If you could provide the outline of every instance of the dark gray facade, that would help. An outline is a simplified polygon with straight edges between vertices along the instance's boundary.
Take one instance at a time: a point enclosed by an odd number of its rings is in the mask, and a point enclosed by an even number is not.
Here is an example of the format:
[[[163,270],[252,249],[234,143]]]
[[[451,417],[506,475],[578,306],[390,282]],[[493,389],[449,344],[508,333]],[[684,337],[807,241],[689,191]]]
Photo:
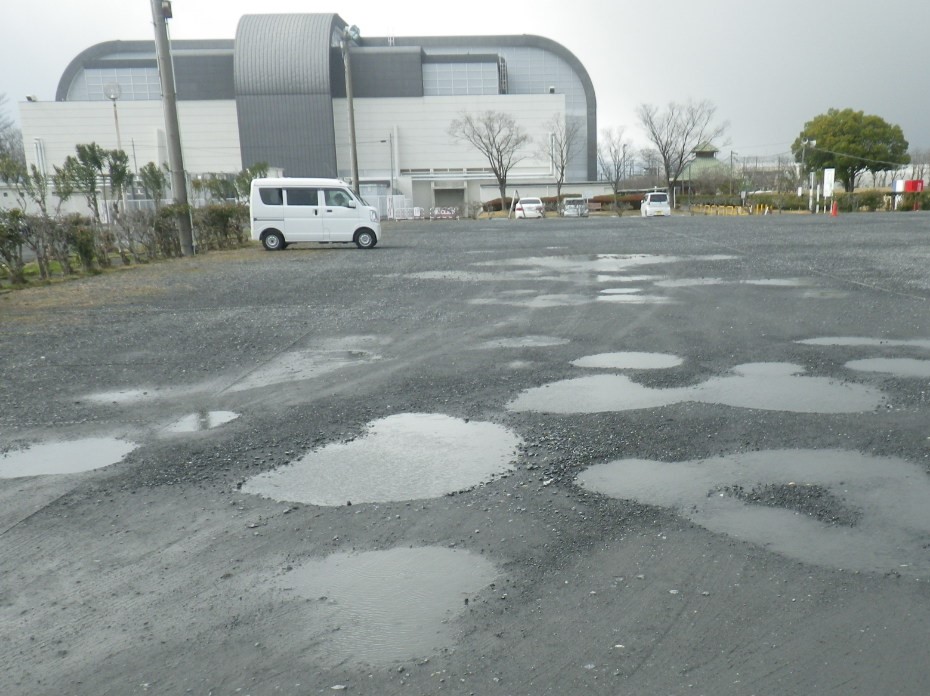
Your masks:
[[[302,14],[298,15],[248,15],[241,18],[237,30],[234,72],[241,152],[244,167],[260,162],[282,168],[286,176],[337,177],[330,63],[334,33],[340,35],[345,24],[336,14]]]

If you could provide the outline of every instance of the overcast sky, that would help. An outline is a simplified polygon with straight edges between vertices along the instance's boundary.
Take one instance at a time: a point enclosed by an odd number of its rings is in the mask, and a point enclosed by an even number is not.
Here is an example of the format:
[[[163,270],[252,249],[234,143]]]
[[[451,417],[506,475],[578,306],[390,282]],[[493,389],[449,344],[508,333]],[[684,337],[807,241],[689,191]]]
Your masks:
[[[730,122],[727,142],[718,143],[723,155],[762,156],[786,153],[806,121],[832,107],[862,110],[901,126],[911,147],[930,148],[930,88],[927,63],[930,26],[930,1],[890,3],[879,0],[578,0],[423,2],[276,0],[174,0],[170,32],[174,39],[233,38],[240,15],[253,13],[334,12],[369,36],[410,36],[534,34],[559,42],[581,60],[591,76],[598,100],[598,129],[623,127],[636,144],[644,143],[635,113],[642,102],[663,106],[671,101],[710,100],[717,108],[718,120]],[[41,100],[53,100],[61,72],[80,51],[101,41],[153,39],[150,0],[7,0],[0,25],[0,94],[6,93],[8,112],[18,119],[18,103],[31,93]]]

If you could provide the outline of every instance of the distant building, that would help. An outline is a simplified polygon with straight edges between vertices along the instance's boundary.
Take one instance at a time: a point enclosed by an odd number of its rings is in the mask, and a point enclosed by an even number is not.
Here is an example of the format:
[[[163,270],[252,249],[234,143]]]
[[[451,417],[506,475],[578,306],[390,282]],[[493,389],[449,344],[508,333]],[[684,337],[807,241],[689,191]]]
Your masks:
[[[478,200],[481,185],[493,180],[486,160],[472,146],[450,139],[448,125],[463,114],[493,110],[511,114],[536,143],[511,173],[512,183],[552,181],[553,167],[537,146],[550,137],[546,125],[556,115],[582,122],[581,144],[569,165],[568,178],[575,181],[596,180],[596,100],[593,85],[583,65],[565,47],[542,37],[522,36],[359,38],[350,48],[360,183],[364,194],[386,194],[392,185],[419,206],[456,205]],[[350,177],[347,105],[341,44],[346,22],[335,14],[243,15],[234,40],[172,41],[185,169],[193,177],[210,173],[233,173],[262,161],[287,176]],[[114,102],[119,125],[119,138],[134,170],[149,162],[164,163],[168,160],[154,41],[113,41],[92,46],[73,59],[61,77],[55,102],[21,102],[21,122],[28,162],[46,170],[62,163],[78,143],[96,142],[109,150],[117,147]]]

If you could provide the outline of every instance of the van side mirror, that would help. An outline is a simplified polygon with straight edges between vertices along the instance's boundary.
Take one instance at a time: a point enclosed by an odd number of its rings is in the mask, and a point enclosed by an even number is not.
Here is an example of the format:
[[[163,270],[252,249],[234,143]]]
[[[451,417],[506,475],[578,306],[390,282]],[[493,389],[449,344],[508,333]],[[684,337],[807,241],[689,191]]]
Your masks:
[[[355,200],[351,200],[347,201],[346,206],[353,209],[357,207],[357,204]]]

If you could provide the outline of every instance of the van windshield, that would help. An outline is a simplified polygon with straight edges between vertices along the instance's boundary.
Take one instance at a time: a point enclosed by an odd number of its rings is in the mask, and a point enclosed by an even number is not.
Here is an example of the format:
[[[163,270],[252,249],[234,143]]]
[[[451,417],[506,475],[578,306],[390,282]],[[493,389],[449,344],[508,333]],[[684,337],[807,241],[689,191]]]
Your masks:
[[[649,201],[653,203],[664,203],[668,201],[667,194],[663,193],[659,193],[655,194],[649,194]]]

